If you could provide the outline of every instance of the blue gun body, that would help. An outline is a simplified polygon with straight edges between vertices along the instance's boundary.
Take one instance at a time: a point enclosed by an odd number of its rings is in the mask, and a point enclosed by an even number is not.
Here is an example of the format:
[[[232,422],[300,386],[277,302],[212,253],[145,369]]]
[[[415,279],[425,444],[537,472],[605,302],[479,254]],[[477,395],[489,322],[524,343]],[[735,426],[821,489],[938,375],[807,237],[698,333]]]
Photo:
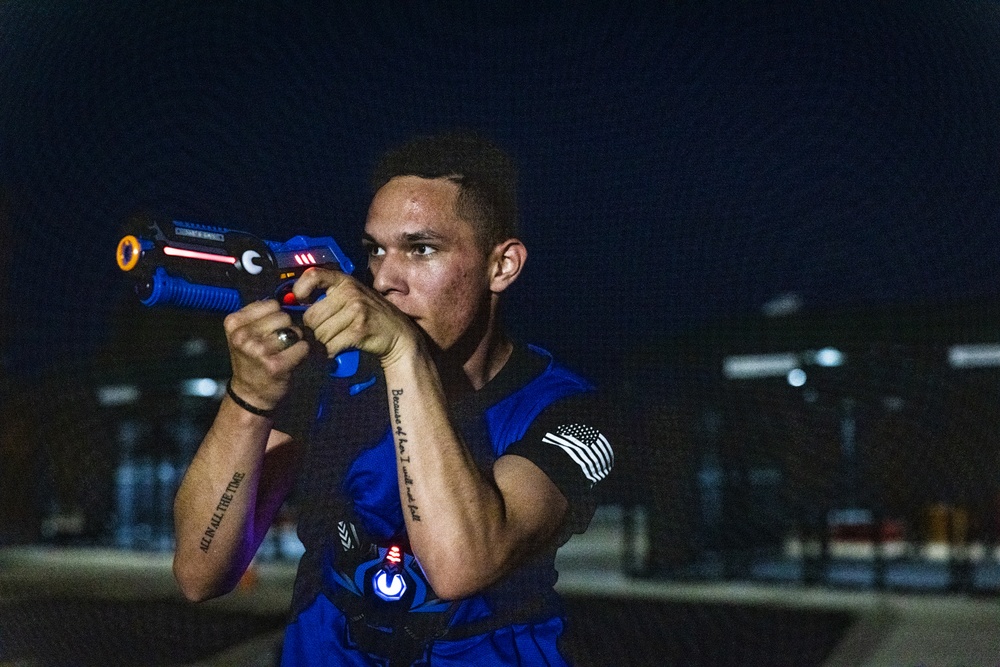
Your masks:
[[[233,312],[256,300],[274,298],[289,312],[299,314],[309,306],[295,300],[292,288],[295,281],[309,267],[332,268],[351,275],[355,266],[331,237],[296,236],[285,242],[267,241],[241,231],[141,214],[131,217],[128,233],[119,241],[116,258],[119,268],[134,277],[136,292],[142,304],[149,306],[170,306],[227,313]],[[331,363],[330,374],[336,377],[350,377],[356,373],[360,355],[355,349],[339,353]]]

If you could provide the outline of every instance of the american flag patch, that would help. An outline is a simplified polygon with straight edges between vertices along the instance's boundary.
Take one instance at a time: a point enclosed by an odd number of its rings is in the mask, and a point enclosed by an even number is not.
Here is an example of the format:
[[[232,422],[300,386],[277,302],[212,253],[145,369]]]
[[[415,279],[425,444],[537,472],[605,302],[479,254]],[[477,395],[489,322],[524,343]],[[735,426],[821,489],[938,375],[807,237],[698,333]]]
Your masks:
[[[543,442],[558,446],[570,456],[580,467],[583,473],[592,485],[603,479],[610,471],[614,462],[614,455],[611,445],[602,433],[596,428],[582,424],[567,424],[556,427],[555,432],[548,432],[543,438]]]

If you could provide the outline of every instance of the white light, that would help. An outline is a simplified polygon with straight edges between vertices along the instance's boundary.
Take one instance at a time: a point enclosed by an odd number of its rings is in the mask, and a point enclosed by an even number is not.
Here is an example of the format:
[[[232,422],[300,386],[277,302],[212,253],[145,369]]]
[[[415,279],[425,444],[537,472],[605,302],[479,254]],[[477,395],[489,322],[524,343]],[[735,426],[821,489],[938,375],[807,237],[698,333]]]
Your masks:
[[[135,403],[139,398],[141,393],[138,387],[131,385],[109,385],[96,388],[97,392],[98,403],[103,406],[117,406]]]
[[[804,385],[806,381],[806,374],[802,369],[796,368],[788,372],[787,376],[787,380],[790,385],[794,387],[800,387]]]
[[[952,346],[948,352],[948,362],[954,368],[975,368],[1000,366],[1000,344],[970,344]]]
[[[735,355],[724,358],[723,371],[725,377],[731,379],[749,379],[769,377],[782,377],[799,365],[798,355],[791,353],[778,353],[774,354]]]
[[[406,591],[407,587],[403,577],[399,574],[393,574],[390,580],[385,570],[380,569],[373,579],[374,589],[377,595],[384,600],[391,602],[397,601],[402,598]]]
[[[208,342],[202,338],[192,338],[184,342],[182,348],[183,354],[188,357],[191,357],[203,355],[208,351]]]
[[[183,395],[189,396],[210,398],[220,395],[220,383],[213,379],[209,378],[195,378],[186,380],[182,383],[182,387],[181,391]]]
[[[800,311],[803,306],[803,300],[800,294],[793,292],[789,292],[777,296],[765,303],[761,308],[762,313],[767,317],[780,317],[792,315]]]
[[[906,404],[905,400],[901,397],[897,396],[883,396],[882,401],[883,407],[890,412],[898,412],[902,411]]]
[[[841,351],[831,347],[818,350],[815,357],[815,363],[820,366],[825,367],[837,367],[843,365],[845,361],[844,355]]]

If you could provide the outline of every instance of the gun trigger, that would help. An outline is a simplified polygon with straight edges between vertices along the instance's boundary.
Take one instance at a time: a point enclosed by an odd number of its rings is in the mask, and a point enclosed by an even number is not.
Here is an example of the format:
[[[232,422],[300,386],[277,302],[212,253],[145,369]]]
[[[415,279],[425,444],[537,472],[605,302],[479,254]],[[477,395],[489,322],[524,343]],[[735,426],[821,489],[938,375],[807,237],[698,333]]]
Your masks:
[[[360,358],[360,354],[358,350],[347,350],[336,355],[329,365],[328,372],[330,377],[339,378],[349,378],[356,374],[358,370]]]

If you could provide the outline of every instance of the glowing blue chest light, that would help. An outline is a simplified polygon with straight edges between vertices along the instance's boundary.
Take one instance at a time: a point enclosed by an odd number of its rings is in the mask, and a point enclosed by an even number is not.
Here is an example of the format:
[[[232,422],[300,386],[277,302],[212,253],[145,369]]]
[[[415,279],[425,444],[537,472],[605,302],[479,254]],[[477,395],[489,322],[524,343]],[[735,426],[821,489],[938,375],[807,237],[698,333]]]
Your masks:
[[[389,602],[399,601],[407,591],[407,584],[401,572],[402,556],[398,546],[391,546],[387,552],[382,566],[373,577],[373,590],[382,599]]]

